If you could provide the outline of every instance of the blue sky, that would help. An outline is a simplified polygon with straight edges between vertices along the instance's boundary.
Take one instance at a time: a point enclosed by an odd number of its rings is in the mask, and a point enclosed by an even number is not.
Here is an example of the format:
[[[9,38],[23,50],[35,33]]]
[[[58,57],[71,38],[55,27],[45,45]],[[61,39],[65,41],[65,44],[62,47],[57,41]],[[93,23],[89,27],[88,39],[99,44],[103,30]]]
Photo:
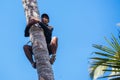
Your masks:
[[[57,53],[57,59],[53,66],[53,68],[55,76],[55,80],[90,80],[88,72],[88,68],[90,64],[88,62],[92,52],[96,50],[92,46],[93,43],[108,45],[105,43],[104,36],[105,36],[109,38],[111,33],[115,34],[117,37],[117,29],[119,29],[120,28],[115,25],[120,21],[120,0],[58,0],[38,0],[39,8],[41,14],[44,13],[48,13],[50,17],[50,25],[54,26],[54,29],[53,36],[58,36],[59,40],[59,45]],[[36,70],[31,67],[31,65],[25,56],[23,50],[23,45],[30,39],[24,37],[24,31],[26,23],[26,21],[22,4],[22,0],[0,0],[0,24],[0,38],[0,49],[1,53],[0,62],[0,80],[37,80],[37,74]]]

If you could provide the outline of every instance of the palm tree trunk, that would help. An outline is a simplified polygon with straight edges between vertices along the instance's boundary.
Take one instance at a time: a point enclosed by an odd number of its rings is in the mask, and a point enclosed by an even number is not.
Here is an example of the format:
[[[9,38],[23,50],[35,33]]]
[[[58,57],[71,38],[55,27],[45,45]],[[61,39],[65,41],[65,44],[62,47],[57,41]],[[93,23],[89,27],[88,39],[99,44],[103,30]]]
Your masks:
[[[52,67],[49,61],[50,59],[46,43],[45,38],[43,31],[42,27],[41,29],[39,24],[36,24],[32,26],[29,31],[30,33],[30,39],[32,43],[32,48],[34,56],[34,58],[36,62],[36,67],[37,71],[39,80],[54,80],[54,77]],[[39,19],[39,13],[37,5],[37,1],[35,0],[22,0],[25,13],[26,17],[27,24],[33,16],[34,17],[35,17]]]

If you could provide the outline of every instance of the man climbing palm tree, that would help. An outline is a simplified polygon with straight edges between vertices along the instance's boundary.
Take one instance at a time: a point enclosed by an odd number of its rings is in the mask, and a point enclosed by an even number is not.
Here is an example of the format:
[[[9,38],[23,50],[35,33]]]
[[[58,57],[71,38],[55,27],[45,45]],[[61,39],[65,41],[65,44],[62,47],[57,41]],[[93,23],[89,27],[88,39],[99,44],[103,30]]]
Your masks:
[[[43,22],[40,22],[40,20],[35,18],[32,18],[28,24],[27,25],[25,29],[25,37],[29,37],[29,31],[30,27],[34,24],[35,24],[39,23],[37,24],[41,25],[42,29],[43,29],[46,40],[47,46],[49,53],[49,55],[53,55],[52,56],[50,60],[50,63],[53,64],[55,60],[57,47],[58,45],[58,38],[57,37],[53,37],[51,40],[52,35],[53,27],[52,27],[48,25],[49,21],[49,16],[46,14],[42,14],[41,19],[42,17],[41,21]],[[32,57],[33,53],[32,50],[32,46],[31,46],[27,44],[26,46],[25,44],[23,48],[26,56],[32,65],[34,69],[35,67],[36,69],[36,64],[33,59],[33,55]]]

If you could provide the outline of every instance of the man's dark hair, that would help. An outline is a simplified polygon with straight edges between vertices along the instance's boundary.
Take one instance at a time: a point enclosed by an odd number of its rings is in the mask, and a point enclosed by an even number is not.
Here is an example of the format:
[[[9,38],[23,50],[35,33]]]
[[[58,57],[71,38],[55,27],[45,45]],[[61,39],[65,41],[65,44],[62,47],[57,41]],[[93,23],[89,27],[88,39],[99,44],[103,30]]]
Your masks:
[[[41,15],[41,19],[42,18],[46,17],[49,21],[49,17],[48,14],[45,13]]]

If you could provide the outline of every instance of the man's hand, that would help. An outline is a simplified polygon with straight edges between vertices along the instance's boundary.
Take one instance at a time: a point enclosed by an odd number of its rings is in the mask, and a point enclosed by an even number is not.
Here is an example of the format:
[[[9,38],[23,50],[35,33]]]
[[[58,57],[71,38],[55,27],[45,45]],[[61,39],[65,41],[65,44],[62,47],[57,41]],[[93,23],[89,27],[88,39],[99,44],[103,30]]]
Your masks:
[[[32,16],[31,21],[40,22],[40,19],[35,17],[33,17]]]
[[[30,21],[28,22],[27,27],[30,27],[35,24],[40,22],[40,20],[38,18],[32,17]]]

